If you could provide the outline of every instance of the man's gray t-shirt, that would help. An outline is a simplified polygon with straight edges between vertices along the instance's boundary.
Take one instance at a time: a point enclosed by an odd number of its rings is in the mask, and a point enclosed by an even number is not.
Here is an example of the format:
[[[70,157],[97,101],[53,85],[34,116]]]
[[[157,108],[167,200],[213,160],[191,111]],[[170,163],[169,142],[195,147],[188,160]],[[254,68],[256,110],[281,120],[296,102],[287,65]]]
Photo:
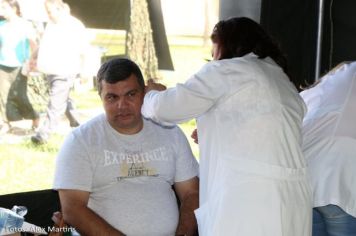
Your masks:
[[[186,138],[178,127],[164,128],[148,120],[144,120],[144,127],[139,133],[132,135],[124,135],[119,133],[110,126],[104,114],[102,114],[77,128],[68,136],[57,157],[54,185],[54,189],[72,189],[90,192],[90,196],[88,206],[111,225],[127,235],[174,235],[179,215],[176,199],[172,186],[175,182],[188,180],[198,175],[198,165],[192,153]]]

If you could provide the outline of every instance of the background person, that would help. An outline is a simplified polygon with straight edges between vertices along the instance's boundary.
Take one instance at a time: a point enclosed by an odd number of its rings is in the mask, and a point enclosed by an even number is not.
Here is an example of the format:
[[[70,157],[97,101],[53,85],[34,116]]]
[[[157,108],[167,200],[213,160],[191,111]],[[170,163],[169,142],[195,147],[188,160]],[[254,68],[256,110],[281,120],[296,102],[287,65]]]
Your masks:
[[[184,83],[160,92],[153,89],[161,90],[165,88],[161,85],[149,82],[143,106],[143,115],[160,122],[170,122],[179,123],[196,117],[200,152],[200,206],[196,213],[200,236],[219,235],[263,236],[267,235],[280,236],[307,236],[311,234],[311,194],[306,173],[306,164],[301,149],[301,129],[305,106],[296,89],[288,79],[286,59],[276,44],[257,23],[247,18],[241,17],[220,21],[215,26],[212,35],[214,61],[207,63],[203,68]]]
[[[302,92],[301,95],[307,105],[308,109],[303,125],[303,149],[307,159],[309,174],[312,184],[314,195],[313,208],[313,236],[347,236],[356,235],[356,121],[356,61],[339,66],[321,78],[318,84]]]
[[[103,64],[97,75],[99,92],[105,112],[77,128],[66,139],[57,157],[54,186],[59,192],[62,212],[65,222],[74,227],[83,235],[143,235],[148,236],[167,235],[195,235],[197,227],[193,211],[198,207],[198,164],[193,156],[187,140],[182,131],[177,127],[165,128],[148,120],[142,118],[141,111],[144,94],[144,82],[139,66],[127,59],[114,59]],[[173,185],[182,206],[178,209],[176,197],[172,187]]]
[[[0,123],[1,133],[9,131],[10,126],[9,122],[24,119],[32,119],[32,128],[37,128],[39,121],[39,115],[33,108],[27,96],[27,77],[20,72],[22,68],[30,59],[30,53],[36,50],[36,45],[35,41],[36,33],[30,22],[27,21],[21,17],[20,6],[16,0],[0,0],[0,15],[3,15],[4,20],[0,22],[0,108],[1,118]]]
[[[40,44],[37,61],[37,70],[44,73],[49,84],[49,101],[47,111],[46,119],[39,129],[36,135],[31,138],[34,143],[41,144],[46,142],[51,134],[55,131],[59,123],[60,115],[65,114],[69,121],[71,127],[75,127],[79,125],[79,120],[72,101],[69,96],[72,87],[75,79],[81,71],[82,67],[84,52],[88,45],[88,41],[84,25],[77,19],[70,15],[70,10],[68,5],[59,0],[46,0],[45,5],[50,19],[45,28]]]

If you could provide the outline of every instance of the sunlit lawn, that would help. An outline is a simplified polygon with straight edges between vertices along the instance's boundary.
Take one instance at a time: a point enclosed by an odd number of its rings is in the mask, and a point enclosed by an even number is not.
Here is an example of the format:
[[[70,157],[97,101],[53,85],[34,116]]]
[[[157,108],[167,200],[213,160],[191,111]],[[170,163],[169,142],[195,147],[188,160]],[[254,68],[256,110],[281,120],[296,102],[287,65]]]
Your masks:
[[[0,195],[9,193],[29,191],[51,188],[53,179],[55,158],[66,134],[58,134],[53,136],[47,144],[40,146],[33,145],[27,136],[20,142],[7,142],[2,140],[0,143]],[[205,59],[209,58],[210,49],[202,46],[171,46],[170,49],[175,68],[175,71],[160,71],[162,78],[161,82],[167,85],[168,87],[173,86],[178,82],[184,82],[191,74],[195,72],[205,63]],[[84,110],[98,108],[101,106],[100,98],[95,90],[80,91],[73,92],[72,96],[76,102],[78,110]],[[191,121],[181,125],[181,127],[189,139],[194,155],[198,158],[199,154],[197,145],[192,142],[190,135],[195,127],[195,121]]]

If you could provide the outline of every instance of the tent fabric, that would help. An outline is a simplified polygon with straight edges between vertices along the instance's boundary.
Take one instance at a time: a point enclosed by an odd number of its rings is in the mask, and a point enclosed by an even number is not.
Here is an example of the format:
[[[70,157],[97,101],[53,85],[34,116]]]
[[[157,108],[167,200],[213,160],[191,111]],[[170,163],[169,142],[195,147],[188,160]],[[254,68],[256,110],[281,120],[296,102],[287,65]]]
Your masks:
[[[93,0],[63,0],[70,5],[72,14],[83,22],[84,25],[89,28],[105,29],[120,30],[127,30],[129,26],[130,6],[130,0],[99,0],[101,1]]]
[[[86,27],[91,28],[103,29],[120,30],[124,30],[128,31],[130,26],[130,11],[131,5],[130,0],[99,0],[101,1],[93,0],[63,0],[70,5],[72,14],[83,22]],[[158,69],[174,70],[172,61],[168,45],[168,42],[164,27],[164,23],[160,0],[151,0],[147,1],[149,13],[149,17],[151,22],[153,40],[155,47],[158,63]]]
[[[262,0],[220,0],[219,14],[219,18],[220,20],[227,19],[231,17],[248,17],[258,22],[260,21],[261,1]]]
[[[356,17],[355,13],[356,5],[356,1],[352,0],[325,0],[324,4],[323,45],[321,70],[323,75],[341,62],[346,61],[356,61]]]
[[[49,190],[45,190],[26,192],[18,193],[3,195],[0,196],[0,207],[10,209],[15,205],[20,206],[24,206],[28,208],[28,213],[24,217],[26,222],[42,227],[46,229],[54,224],[51,219],[53,212],[59,211],[60,207],[59,197],[57,191],[52,190],[48,189]]]
[[[304,80],[312,81],[314,77],[316,54],[317,21],[316,8],[318,3],[308,0],[291,0],[287,1],[281,0],[262,0],[261,13],[261,25],[279,42],[282,49],[285,53],[289,64],[289,70],[293,83],[298,87],[306,82]]]
[[[319,0],[291,0],[287,1],[281,0],[262,0],[261,11],[261,23],[280,43],[283,50],[286,54],[290,66],[290,70],[294,84],[298,87],[314,83],[315,78],[316,53],[317,37]],[[352,0],[324,0],[322,39],[322,50],[320,70],[321,76],[338,64],[343,61],[352,61],[356,60],[356,22],[356,17],[353,10],[356,9],[356,1]]]

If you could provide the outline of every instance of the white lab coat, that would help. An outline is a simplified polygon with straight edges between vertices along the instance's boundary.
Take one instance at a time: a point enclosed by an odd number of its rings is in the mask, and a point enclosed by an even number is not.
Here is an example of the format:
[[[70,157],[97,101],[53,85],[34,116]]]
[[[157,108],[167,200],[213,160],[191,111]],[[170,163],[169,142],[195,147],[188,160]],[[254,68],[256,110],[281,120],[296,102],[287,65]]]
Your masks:
[[[162,92],[152,91],[146,94],[142,110],[143,115],[160,122],[181,122],[196,117],[200,152],[200,207],[196,212],[200,235],[205,236],[236,235],[247,236],[307,236],[311,234],[311,195],[306,176],[305,163],[300,147],[301,141],[301,125],[305,110],[304,103],[287,77],[271,58],[261,59],[252,53],[243,57],[209,62],[186,82]]]
[[[322,78],[320,83],[314,87],[304,91],[301,94],[306,103],[308,108],[308,112],[304,120],[303,129],[303,149],[308,164],[308,168],[314,193],[313,206],[318,207],[330,204],[337,205],[350,215],[356,218],[356,62],[342,66],[334,72],[330,72]]]

